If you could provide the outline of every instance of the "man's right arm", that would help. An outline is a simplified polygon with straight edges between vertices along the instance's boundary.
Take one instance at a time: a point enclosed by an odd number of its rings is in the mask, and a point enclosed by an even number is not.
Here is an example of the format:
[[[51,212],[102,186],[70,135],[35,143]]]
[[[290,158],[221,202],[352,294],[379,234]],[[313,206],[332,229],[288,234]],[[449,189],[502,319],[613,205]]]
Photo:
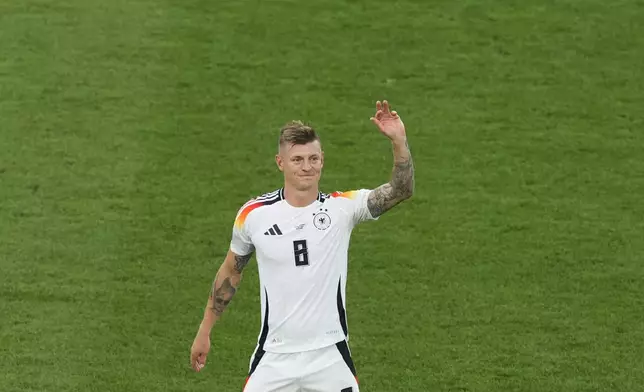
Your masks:
[[[210,334],[211,329],[221,316],[234,296],[242,278],[242,272],[252,257],[252,253],[247,255],[238,255],[229,250],[215,277],[202,321],[200,327],[200,332]]]
[[[216,276],[213,282],[211,293],[209,297],[202,321],[191,348],[191,366],[196,371],[200,371],[205,365],[207,356],[210,349],[210,334],[213,326],[219,319],[231,301],[241,281],[243,269],[248,263],[253,253],[242,256],[229,251]]]

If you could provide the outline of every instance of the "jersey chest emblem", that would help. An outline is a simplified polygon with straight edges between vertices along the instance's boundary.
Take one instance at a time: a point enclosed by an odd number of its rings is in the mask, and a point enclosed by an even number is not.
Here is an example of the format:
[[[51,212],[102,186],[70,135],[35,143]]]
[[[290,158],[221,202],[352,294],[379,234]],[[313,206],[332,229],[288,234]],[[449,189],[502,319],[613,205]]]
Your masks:
[[[331,217],[326,213],[327,209],[324,209],[320,208],[318,212],[314,213],[313,214],[313,223],[315,227],[319,230],[325,230],[329,228],[331,224]]]

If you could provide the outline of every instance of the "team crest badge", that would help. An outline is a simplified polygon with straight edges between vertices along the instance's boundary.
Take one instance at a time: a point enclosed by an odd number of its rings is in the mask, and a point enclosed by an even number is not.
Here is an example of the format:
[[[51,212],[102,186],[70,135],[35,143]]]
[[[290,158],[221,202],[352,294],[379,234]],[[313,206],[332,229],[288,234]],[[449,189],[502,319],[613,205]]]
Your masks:
[[[313,223],[315,227],[319,230],[325,230],[330,227],[331,223],[331,219],[329,215],[326,213],[327,209],[320,209],[320,211],[318,212],[313,214]]]

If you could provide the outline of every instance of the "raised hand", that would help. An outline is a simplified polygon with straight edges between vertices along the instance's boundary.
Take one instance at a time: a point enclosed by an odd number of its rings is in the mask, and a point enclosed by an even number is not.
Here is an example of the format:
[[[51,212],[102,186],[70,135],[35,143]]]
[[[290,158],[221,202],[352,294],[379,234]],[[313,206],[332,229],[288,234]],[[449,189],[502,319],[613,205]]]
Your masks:
[[[383,134],[392,140],[403,139],[406,137],[405,128],[403,123],[396,111],[390,111],[390,107],[388,101],[384,100],[381,104],[380,100],[376,102],[376,114],[370,120],[376,125]]]
[[[376,217],[381,215],[403,201],[411,197],[414,191],[414,166],[408,144],[404,125],[398,115],[395,111],[390,111],[389,105],[387,101],[379,102],[376,103],[376,112],[375,116],[371,118],[372,122],[377,125],[380,131],[391,140],[392,144],[394,163],[391,179],[386,183],[374,189],[370,192],[367,202],[367,206],[372,216]]]

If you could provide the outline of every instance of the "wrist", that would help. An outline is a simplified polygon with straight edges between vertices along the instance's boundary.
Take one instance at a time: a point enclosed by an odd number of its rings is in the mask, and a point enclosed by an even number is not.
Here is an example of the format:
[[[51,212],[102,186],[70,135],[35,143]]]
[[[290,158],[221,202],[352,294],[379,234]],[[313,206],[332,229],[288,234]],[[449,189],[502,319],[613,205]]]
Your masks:
[[[407,142],[407,138],[404,136],[398,137],[391,139],[394,161],[395,165],[396,164],[408,162],[410,158],[410,151]]]
[[[212,325],[202,322],[199,327],[197,335],[209,336],[210,334],[212,329]]]
[[[406,154],[409,152],[409,148],[407,140],[408,139],[404,136],[400,137],[398,137],[391,139],[392,147],[395,155],[396,154]]]
[[[406,135],[401,135],[403,136],[397,136],[390,139],[391,142],[394,147],[406,147],[407,145],[407,139]]]

